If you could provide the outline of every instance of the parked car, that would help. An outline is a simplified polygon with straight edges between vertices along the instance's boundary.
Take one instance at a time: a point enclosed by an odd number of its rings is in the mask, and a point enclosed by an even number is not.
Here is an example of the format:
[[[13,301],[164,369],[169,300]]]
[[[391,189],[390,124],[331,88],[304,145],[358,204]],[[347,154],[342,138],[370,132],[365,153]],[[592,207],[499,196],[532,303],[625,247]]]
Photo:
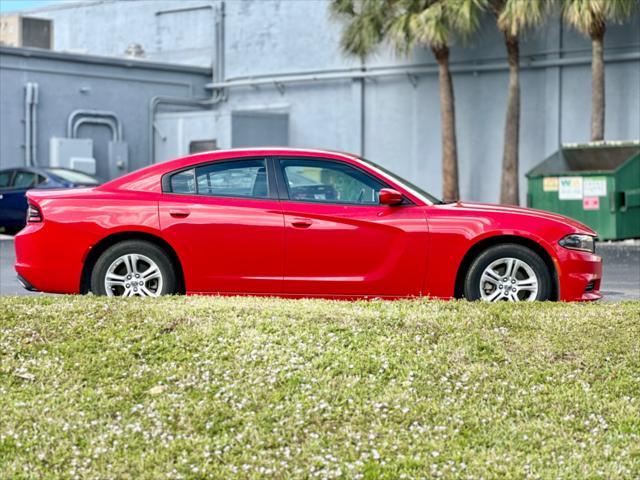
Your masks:
[[[27,206],[26,191],[30,189],[72,188],[84,186],[95,186],[99,184],[97,179],[85,173],[79,171],[61,168],[29,168],[21,167],[16,168],[0,170],[0,226],[10,233],[19,230],[24,227],[26,222]]]
[[[174,293],[342,298],[462,297],[489,301],[572,300],[600,299],[601,259],[594,251],[595,231],[561,215],[523,208],[465,202],[445,203],[376,164],[353,155],[327,151],[275,148],[208,152],[154,165],[96,187],[62,191],[35,189],[28,192],[29,209],[28,224],[15,238],[17,276],[26,288],[59,293],[92,293],[111,296],[155,296]]]

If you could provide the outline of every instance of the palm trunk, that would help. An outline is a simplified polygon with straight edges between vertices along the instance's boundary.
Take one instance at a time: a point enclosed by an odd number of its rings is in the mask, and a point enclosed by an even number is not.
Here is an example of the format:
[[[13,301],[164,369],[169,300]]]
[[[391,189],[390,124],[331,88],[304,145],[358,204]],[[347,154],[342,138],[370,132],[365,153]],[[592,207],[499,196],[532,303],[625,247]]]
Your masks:
[[[442,163],[443,185],[443,200],[447,202],[459,200],[458,166],[457,155],[457,147],[455,125],[455,115],[453,85],[449,68],[449,48],[445,46],[443,47],[436,47],[432,49],[439,66],[439,87],[441,120],[442,140]]]
[[[519,47],[518,38],[505,33],[505,39],[508,56],[509,72],[509,81],[506,120],[504,135],[504,142],[503,161],[500,202],[504,204],[519,205],[519,177],[518,173],[519,151],[520,94],[519,75]]]
[[[605,109],[605,87],[603,51],[604,25],[591,35],[592,41],[592,101],[591,124],[591,141],[602,141],[604,137]]]

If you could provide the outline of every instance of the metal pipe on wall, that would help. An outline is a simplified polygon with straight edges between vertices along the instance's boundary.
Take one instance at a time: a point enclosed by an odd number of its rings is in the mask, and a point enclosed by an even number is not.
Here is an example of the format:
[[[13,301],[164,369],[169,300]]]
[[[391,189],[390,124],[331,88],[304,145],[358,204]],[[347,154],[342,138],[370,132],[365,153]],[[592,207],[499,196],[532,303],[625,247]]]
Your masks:
[[[31,158],[32,154],[32,148],[31,144],[32,134],[31,130],[32,126],[31,116],[32,112],[31,106],[33,99],[33,95],[32,82],[25,83],[25,100],[24,104],[25,112],[25,120],[24,118],[25,132],[24,144],[25,154],[25,166],[29,167],[32,166]]]
[[[176,97],[154,96],[150,102],[148,112],[148,141],[149,163],[156,163],[155,154],[155,116],[158,107],[163,104],[207,109],[212,106],[211,99],[193,99],[186,97]]]
[[[117,142],[119,139],[118,134],[118,130],[116,122],[112,118],[90,117],[82,117],[74,123],[71,138],[77,138],[78,131],[80,127],[84,124],[106,125],[110,128],[112,136],[112,141]]]
[[[172,105],[207,109],[211,108],[227,99],[227,90],[224,88],[214,88],[209,98],[199,99],[195,99],[184,97],[178,97],[156,96],[151,99],[148,110],[148,141],[149,163],[155,163],[155,137],[156,125],[155,116],[160,105]],[[214,53],[215,57],[212,62],[212,73],[211,77],[213,82],[224,82],[225,50],[225,0],[221,0],[218,9],[212,9],[216,17],[214,21],[214,42],[215,40]],[[177,10],[172,10],[165,12],[157,12],[156,15],[173,12]],[[205,5],[200,8],[206,8]]]
[[[79,116],[95,118],[110,118],[114,120],[117,133],[117,138],[114,140],[123,140],[123,131],[122,124],[118,116],[115,112],[109,111],[79,109],[77,109],[70,114],[67,121],[67,138],[74,138],[74,125],[77,117]]]
[[[32,110],[31,119],[32,123],[31,132],[31,146],[32,150],[31,157],[32,164],[38,166],[38,159],[37,155],[38,149],[38,115],[39,93],[39,87],[37,83],[33,83]]]
[[[273,85],[289,83],[300,83],[320,81],[341,80],[395,76],[415,76],[433,74],[437,73],[437,65],[412,66],[400,66],[376,67],[363,71],[359,69],[349,69],[314,72],[293,72],[285,74],[267,75],[260,75],[229,80],[208,84],[206,88],[215,89],[227,89],[233,87],[250,87],[262,85]],[[533,60],[529,62],[523,62],[521,66],[523,70],[541,68],[583,65],[591,63],[591,57],[568,58],[564,57],[557,59]],[[505,62],[477,65],[451,65],[451,73],[473,73],[490,72],[506,70],[508,66]],[[607,63],[634,61],[640,60],[640,53],[633,52],[607,56]]]

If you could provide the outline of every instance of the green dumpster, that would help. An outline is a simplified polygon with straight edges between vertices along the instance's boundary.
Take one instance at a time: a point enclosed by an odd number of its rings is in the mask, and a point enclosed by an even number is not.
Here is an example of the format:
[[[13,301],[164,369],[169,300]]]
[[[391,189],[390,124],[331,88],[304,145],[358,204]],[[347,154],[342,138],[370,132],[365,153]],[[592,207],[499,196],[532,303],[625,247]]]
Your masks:
[[[577,220],[589,226],[598,232],[600,239],[620,239],[640,237],[640,142],[619,142],[613,143],[599,142],[588,144],[566,144],[559,150],[527,173],[528,186],[527,205],[533,208],[559,213]]]

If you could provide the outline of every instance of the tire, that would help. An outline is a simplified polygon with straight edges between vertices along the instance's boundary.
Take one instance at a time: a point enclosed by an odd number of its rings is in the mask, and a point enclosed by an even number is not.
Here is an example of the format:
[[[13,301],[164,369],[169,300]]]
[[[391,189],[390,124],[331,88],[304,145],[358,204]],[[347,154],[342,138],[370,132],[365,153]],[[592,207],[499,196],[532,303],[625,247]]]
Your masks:
[[[116,244],[105,250],[100,256],[92,269],[90,283],[92,292],[97,295],[118,296],[157,296],[177,293],[178,286],[174,267],[170,259],[163,249],[154,244],[140,240],[127,240]],[[107,274],[109,274],[110,288],[106,286]]]
[[[465,278],[464,287],[464,296],[469,300],[502,301],[542,301],[551,299],[552,289],[552,278],[547,266],[540,256],[529,248],[516,244],[503,244],[488,248],[476,257],[471,264]]]

